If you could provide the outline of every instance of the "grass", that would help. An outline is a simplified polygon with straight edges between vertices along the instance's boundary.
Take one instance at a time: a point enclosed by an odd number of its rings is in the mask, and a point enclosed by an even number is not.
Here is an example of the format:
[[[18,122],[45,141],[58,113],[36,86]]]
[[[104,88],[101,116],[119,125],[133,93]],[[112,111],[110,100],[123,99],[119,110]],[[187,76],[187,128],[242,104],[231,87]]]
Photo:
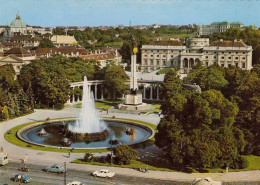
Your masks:
[[[120,103],[122,101],[120,100],[105,100],[103,101],[95,101],[95,105],[97,109],[106,110],[107,110],[112,106],[114,106]],[[81,108],[81,104],[78,104],[74,106],[77,108]]]
[[[134,160],[130,163],[132,164],[126,165],[118,165],[114,164],[112,165],[109,163],[93,162],[86,162],[82,160],[75,160],[73,161],[72,162],[72,163],[85,164],[92,165],[105,166],[109,166],[125,168],[139,169],[140,168],[145,169],[146,165],[146,164],[140,161]],[[161,168],[150,165],[149,165],[148,169],[150,170],[159,171],[173,171],[173,170],[166,168]]]
[[[7,131],[4,136],[6,140],[15,145],[22,147],[36,150],[47,151],[56,152],[67,153],[68,151],[68,149],[64,149],[63,147],[57,148],[48,147],[40,146],[29,144],[19,139],[16,135],[17,132],[22,128],[28,125],[29,125],[44,121],[44,120],[40,121],[36,121],[19,125]],[[106,149],[75,149],[75,153],[96,153],[107,152],[110,150]],[[120,120],[132,121],[135,122],[144,124],[149,126],[154,129],[156,129],[156,126],[152,124],[145,122],[135,120],[119,119]],[[145,145],[148,146],[152,145],[154,142],[154,138],[152,138],[152,139],[145,142]],[[49,120],[50,121],[56,121],[68,119],[73,119],[71,118],[61,118],[57,119]],[[142,144],[137,144],[133,146],[135,148],[143,146],[143,142]]]
[[[260,168],[260,156],[249,155],[247,156],[243,156],[247,159],[248,163],[248,167],[243,169],[229,169],[229,172],[235,172],[244,171],[259,170]],[[204,169],[192,169],[196,172],[204,172],[211,173],[224,172],[227,170],[220,168],[209,169],[211,168],[206,168]]]

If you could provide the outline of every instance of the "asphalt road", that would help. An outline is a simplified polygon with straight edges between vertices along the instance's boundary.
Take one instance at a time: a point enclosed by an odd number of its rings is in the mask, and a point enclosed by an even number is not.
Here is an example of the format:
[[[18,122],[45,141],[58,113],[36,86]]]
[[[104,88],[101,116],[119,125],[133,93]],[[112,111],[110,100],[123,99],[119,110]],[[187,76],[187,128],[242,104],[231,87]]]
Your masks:
[[[183,182],[178,182],[161,180],[136,177],[132,177],[120,175],[116,174],[113,178],[109,179],[103,178],[96,178],[91,175],[92,171],[84,170],[85,171],[80,171],[68,169],[66,175],[66,182],[76,181],[80,181],[88,185],[145,185],[159,185],[157,184],[166,185],[187,185],[191,183]],[[22,172],[25,174],[32,178],[32,182],[29,184],[38,185],[64,185],[64,174],[58,174],[47,172],[42,171],[46,166],[35,165],[29,164],[27,167],[29,168],[29,172]],[[21,172],[19,169],[22,165],[19,163],[14,163],[12,162],[7,165],[0,168],[0,184],[16,185],[20,183],[11,181],[11,179],[16,174]]]

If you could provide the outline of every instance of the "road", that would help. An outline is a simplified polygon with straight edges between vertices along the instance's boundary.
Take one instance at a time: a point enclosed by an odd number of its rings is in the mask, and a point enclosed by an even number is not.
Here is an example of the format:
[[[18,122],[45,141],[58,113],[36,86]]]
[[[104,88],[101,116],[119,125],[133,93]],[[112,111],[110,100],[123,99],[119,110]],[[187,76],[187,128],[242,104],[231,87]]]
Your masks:
[[[180,182],[168,181],[156,179],[150,179],[137,177],[133,177],[125,176],[117,174],[111,179],[101,178],[96,178],[91,175],[92,171],[88,171],[87,169],[83,171],[68,169],[66,175],[66,182],[76,181],[80,181],[88,185],[138,185],[142,184],[143,185],[159,185],[157,184],[166,185],[187,185],[191,183],[184,182]],[[64,174],[47,173],[41,170],[45,168],[45,166],[38,165],[31,165],[26,166],[29,168],[29,172],[23,172],[33,179],[30,184],[37,185],[64,185]],[[5,166],[0,168],[0,184],[6,183],[10,185],[20,184],[19,183],[11,181],[11,178],[15,176],[15,174],[20,173],[19,166],[20,168],[21,164],[12,162]]]

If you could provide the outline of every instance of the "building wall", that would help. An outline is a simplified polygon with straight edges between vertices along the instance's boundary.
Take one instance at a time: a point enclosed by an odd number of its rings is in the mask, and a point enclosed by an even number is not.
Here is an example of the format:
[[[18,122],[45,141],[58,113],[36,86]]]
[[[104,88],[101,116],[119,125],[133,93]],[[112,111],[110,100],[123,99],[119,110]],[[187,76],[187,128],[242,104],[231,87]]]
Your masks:
[[[180,73],[188,73],[191,68],[199,61],[203,62],[204,66],[209,66],[216,63],[222,67],[236,66],[246,70],[252,70],[252,47],[244,45],[246,47],[231,47],[209,46],[209,38],[191,38],[186,41],[186,46],[171,46],[149,45],[143,45],[141,49],[141,71],[153,71],[169,67],[174,67],[180,69]]]

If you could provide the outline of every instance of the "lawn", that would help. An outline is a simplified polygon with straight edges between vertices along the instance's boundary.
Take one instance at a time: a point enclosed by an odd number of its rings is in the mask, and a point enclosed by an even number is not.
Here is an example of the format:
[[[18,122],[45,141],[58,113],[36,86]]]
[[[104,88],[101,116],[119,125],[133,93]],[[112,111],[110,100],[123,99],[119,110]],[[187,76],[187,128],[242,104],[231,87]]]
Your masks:
[[[103,110],[107,110],[112,106],[114,106],[120,103],[122,100],[106,100],[102,101],[95,101],[95,105],[97,109]],[[81,104],[78,104],[74,106],[77,108],[81,108]]]
[[[109,163],[93,162],[86,162],[82,160],[76,160],[72,161],[72,163],[85,164],[91,165],[106,166],[111,166],[115,167],[128,168],[137,169],[142,168],[144,170],[146,166],[146,164],[140,161],[134,160],[130,163],[132,164],[126,165],[118,165],[114,164],[112,165]],[[149,170],[160,171],[173,171],[173,170],[166,168],[160,168],[150,165],[148,167]]]

